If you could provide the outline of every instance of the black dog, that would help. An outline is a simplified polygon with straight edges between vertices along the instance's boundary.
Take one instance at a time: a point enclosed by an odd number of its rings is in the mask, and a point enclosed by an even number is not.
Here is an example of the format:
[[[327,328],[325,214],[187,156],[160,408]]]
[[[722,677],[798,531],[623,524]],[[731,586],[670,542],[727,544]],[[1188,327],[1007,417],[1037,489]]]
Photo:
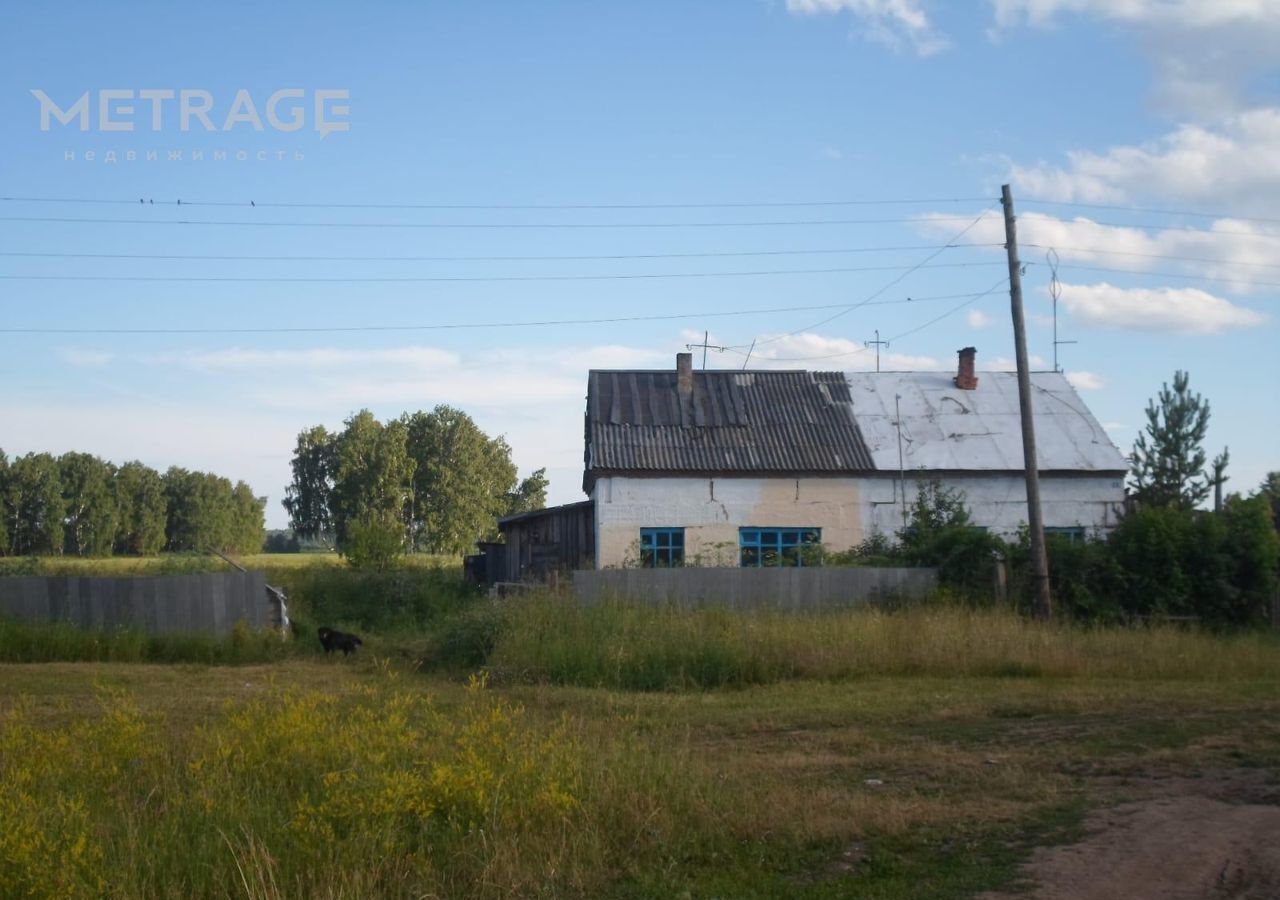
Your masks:
[[[341,650],[345,656],[355,652],[357,648],[363,644],[362,640],[356,635],[333,630],[326,627],[320,627],[317,632],[320,641],[327,655],[336,650]]]

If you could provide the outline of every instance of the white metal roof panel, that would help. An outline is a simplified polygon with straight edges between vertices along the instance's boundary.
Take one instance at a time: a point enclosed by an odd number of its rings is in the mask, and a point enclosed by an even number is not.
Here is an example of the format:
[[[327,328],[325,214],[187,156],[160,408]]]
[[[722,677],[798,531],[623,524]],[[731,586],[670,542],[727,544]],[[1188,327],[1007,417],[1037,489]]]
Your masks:
[[[1016,374],[1011,372],[979,372],[976,390],[957,389],[950,372],[882,373],[846,372],[851,391],[851,409],[878,470],[896,470],[900,467],[895,397],[901,410],[902,466],[908,469],[998,471],[1023,469],[1020,417]],[[1045,471],[1124,472],[1129,465],[1061,372],[1038,372],[1031,374],[1038,466]]]

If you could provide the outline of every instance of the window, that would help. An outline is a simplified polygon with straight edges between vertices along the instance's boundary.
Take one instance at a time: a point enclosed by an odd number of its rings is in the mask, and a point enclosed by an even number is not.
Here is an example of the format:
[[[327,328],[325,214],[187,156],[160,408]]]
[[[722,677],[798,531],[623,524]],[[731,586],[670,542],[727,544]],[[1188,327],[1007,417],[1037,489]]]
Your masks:
[[[1085,538],[1085,529],[1081,526],[1076,526],[1072,527],[1045,527],[1044,530],[1046,537],[1054,536],[1072,543],[1084,542]]]
[[[640,554],[641,566],[647,568],[666,568],[682,566],[684,562],[684,528],[641,528]]]
[[[797,567],[821,565],[821,530],[816,528],[767,528],[745,527],[740,529],[740,565],[744,567]]]

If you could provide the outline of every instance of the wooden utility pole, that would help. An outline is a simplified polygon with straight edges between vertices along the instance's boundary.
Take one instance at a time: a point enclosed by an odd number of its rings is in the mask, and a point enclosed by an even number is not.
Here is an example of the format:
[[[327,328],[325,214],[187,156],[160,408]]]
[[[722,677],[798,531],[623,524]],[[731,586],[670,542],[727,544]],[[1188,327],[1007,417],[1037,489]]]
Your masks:
[[[1009,273],[1012,317],[1014,333],[1027,499],[1034,598],[1034,613],[1039,619],[1050,619],[1052,612],[1047,554],[1045,545],[1039,486],[1030,379],[1027,355],[1021,284],[1021,265],[1018,257],[1016,233],[1016,221],[1010,185],[1002,185],[1002,194]]]

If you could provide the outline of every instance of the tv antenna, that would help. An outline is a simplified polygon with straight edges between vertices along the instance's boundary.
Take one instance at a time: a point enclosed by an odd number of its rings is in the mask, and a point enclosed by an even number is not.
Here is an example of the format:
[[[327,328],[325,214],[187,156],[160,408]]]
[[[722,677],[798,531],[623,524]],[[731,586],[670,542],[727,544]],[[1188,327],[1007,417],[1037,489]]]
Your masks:
[[[703,342],[696,344],[686,344],[686,349],[692,352],[694,349],[701,348],[703,352],[702,369],[705,370],[706,366],[708,350],[715,350],[718,352],[723,352],[729,349],[728,347],[713,345],[709,345],[709,332],[704,331],[704,338]]]
[[[880,349],[882,346],[886,349],[891,345],[888,340],[881,341],[879,337],[879,332],[877,328],[875,331],[875,340],[868,341],[864,341],[864,347],[875,347],[876,359],[876,372],[880,373]]]
[[[1058,349],[1059,345],[1078,344],[1077,340],[1058,340],[1057,318],[1058,302],[1061,291],[1061,285],[1058,277],[1057,270],[1059,259],[1058,254],[1055,249],[1051,247],[1046,251],[1046,259],[1049,266],[1051,275],[1049,288],[1053,304],[1053,363],[1054,371],[1060,373],[1062,369],[1058,360]]]

